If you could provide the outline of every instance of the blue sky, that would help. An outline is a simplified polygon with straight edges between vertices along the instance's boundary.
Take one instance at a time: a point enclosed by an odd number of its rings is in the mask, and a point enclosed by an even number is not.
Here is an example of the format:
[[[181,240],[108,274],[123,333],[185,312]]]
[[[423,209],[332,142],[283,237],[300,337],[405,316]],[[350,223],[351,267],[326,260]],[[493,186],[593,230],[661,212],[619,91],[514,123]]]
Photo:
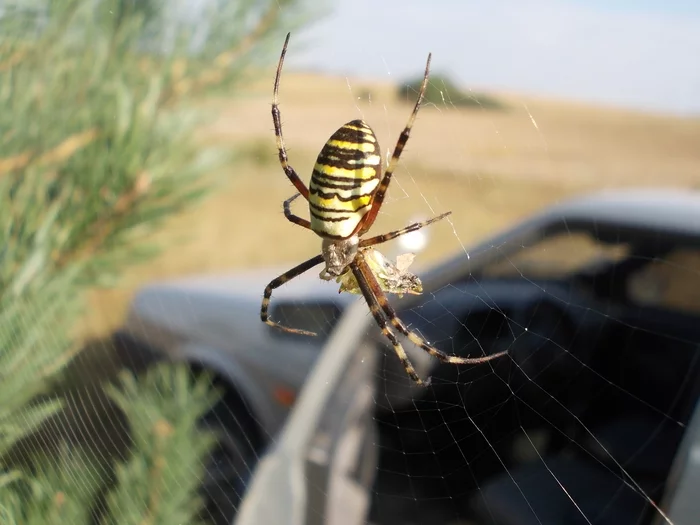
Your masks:
[[[700,0],[493,0],[477,2],[472,0],[328,0],[329,14],[308,28],[293,35],[288,56],[289,65],[344,75],[398,80],[421,73],[428,51],[433,51],[433,71],[448,74],[462,85],[475,90],[502,89],[532,94],[547,95],[655,111],[669,111],[682,114],[700,114]]]

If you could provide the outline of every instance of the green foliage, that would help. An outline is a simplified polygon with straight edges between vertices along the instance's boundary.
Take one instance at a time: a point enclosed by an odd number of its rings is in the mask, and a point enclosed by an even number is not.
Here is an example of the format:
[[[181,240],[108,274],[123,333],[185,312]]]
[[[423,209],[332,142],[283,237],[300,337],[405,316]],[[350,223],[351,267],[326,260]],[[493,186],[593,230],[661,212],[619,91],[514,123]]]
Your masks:
[[[454,107],[458,108],[471,107],[493,110],[505,110],[505,105],[495,98],[485,94],[477,94],[463,91],[446,76],[436,75],[431,75],[426,91],[424,103],[433,104],[439,107]],[[419,92],[423,79],[422,75],[401,83],[397,90],[397,97],[413,104]]]
[[[75,295],[66,294],[66,290],[70,290],[77,276],[66,271],[31,293],[17,294],[5,289],[0,302],[0,392],[0,457],[4,457],[19,440],[39,427],[45,419],[55,414],[61,407],[60,401],[55,399],[36,403],[31,403],[38,395],[46,393],[52,385],[57,375],[72,357],[66,325],[74,320],[79,311],[79,303]],[[27,266],[23,266],[18,269],[23,272]]]
[[[197,430],[196,423],[218,399],[218,395],[211,391],[209,379],[204,375],[193,380],[187,367],[162,366],[151,369],[140,383],[129,373],[121,374],[121,388],[110,387],[107,392],[126,415],[132,427],[134,452],[128,461],[118,466],[116,472],[117,485],[107,495],[108,517],[103,524],[188,523],[195,521],[201,505],[195,494],[204,472],[205,456],[214,441],[214,436]]]
[[[199,482],[203,477],[206,455],[214,441],[214,435],[197,430],[197,422],[218,399],[219,395],[210,388],[210,381],[204,374],[194,379],[187,367],[164,365],[156,366],[138,380],[128,372],[121,373],[119,386],[107,386],[108,395],[125,414],[131,427],[133,453],[124,462],[117,464],[113,476],[104,459],[64,444],[57,456],[35,451],[30,465],[16,471],[14,478],[0,486],[0,523],[31,525],[51,523],[84,524],[96,522],[102,525],[197,523],[202,503],[197,493]],[[95,512],[95,505],[101,492],[105,489],[105,480],[113,477],[114,481],[105,498],[105,511],[99,517]]]
[[[70,442],[58,447],[58,458],[34,449],[16,453],[24,439],[62,409],[62,400],[52,392],[77,350],[70,334],[82,308],[83,292],[90,287],[114,283],[122,271],[156,252],[148,236],[172,215],[195,204],[215,183],[211,175],[229,159],[230,153],[195,143],[192,133],[203,120],[193,104],[208,94],[234,91],[256,65],[268,61],[278,49],[283,33],[304,16],[297,0],[272,0],[211,3],[202,20],[208,22],[209,39],[199,41],[193,24],[174,10],[180,3],[127,0],[4,1],[0,27],[0,191],[0,511],[0,523],[87,523],[98,490],[105,490],[109,472],[115,470],[116,483],[108,495],[104,523],[191,523],[198,504],[193,492],[210,439],[196,432],[194,423],[212,400],[201,383],[189,384],[179,372],[160,372],[143,380],[124,378],[120,388],[110,387],[109,395],[124,411],[136,439],[131,456],[118,465],[105,465]],[[158,489],[162,501],[154,514],[152,497]]]
[[[50,523],[86,524],[91,522],[94,502],[100,492],[103,478],[105,474],[100,463],[80,450],[62,446],[57,457],[38,452],[35,455],[32,469],[24,472],[11,484],[0,487],[0,524],[42,525]]]

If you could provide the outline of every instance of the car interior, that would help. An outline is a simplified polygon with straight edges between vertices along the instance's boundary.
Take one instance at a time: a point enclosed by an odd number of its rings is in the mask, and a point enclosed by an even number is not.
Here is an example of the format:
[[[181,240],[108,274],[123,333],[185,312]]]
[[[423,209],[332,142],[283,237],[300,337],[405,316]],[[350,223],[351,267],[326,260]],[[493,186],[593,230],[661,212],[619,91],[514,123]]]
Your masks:
[[[444,351],[472,356],[509,349],[509,357],[473,367],[438,365],[432,370],[433,386],[404,409],[377,409],[381,453],[373,489],[371,523],[441,523],[460,518],[476,524],[516,525],[652,523],[658,512],[651,503],[661,501],[675,454],[700,394],[700,271],[700,246],[697,239],[597,227],[542,236],[542,240],[427,296],[420,305],[399,313],[405,321]],[[386,369],[380,381],[397,383],[400,370]]]

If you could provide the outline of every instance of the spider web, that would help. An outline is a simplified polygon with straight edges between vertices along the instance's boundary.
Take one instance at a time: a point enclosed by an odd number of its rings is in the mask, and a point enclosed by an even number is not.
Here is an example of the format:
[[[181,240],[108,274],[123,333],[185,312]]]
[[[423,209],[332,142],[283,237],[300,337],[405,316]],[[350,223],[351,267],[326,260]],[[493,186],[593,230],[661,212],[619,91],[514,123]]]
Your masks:
[[[415,272],[430,268],[428,263],[449,258],[464,266],[460,279],[426,291],[418,304],[405,309],[394,295],[389,297],[407,323],[444,352],[473,357],[508,349],[508,357],[472,367],[445,365],[432,369],[433,384],[427,391],[407,389],[409,381],[389,346],[377,373],[381,385],[374,398],[379,449],[370,519],[375,524],[444,523],[456,524],[673,523],[661,506],[675,453],[684,434],[698,394],[698,334],[688,331],[688,321],[698,314],[699,277],[697,249],[685,247],[664,248],[663,238],[652,232],[645,250],[631,244],[622,229],[599,239],[595,227],[570,226],[562,215],[556,233],[542,231],[525,241],[514,236],[510,241],[489,242],[496,232],[549,205],[596,190],[631,187],[630,180],[575,180],[576,171],[556,161],[562,141],[552,140],[538,122],[538,111],[552,117],[536,103],[511,100],[510,117],[526,133],[526,146],[538,152],[538,178],[514,168],[507,157],[518,157],[521,144],[511,144],[502,114],[480,107],[463,111],[444,91],[441,103],[427,103],[418,118],[373,235],[453,209],[453,216],[417,234],[377,248],[390,257],[417,250]],[[437,121],[450,126],[441,137],[454,136],[469,118],[483,124],[481,146],[502,151],[504,173],[485,171],[458,138],[436,153],[438,169],[425,159],[433,155],[420,142],[436,143]],[[356,113],[374,125],[384,149],[391,148],[404,123],[396,107],[376,102],[358,79],[347,79],[347,88]],[[474,263],[470,246],[487,238],[478,255],[491,263]],[[366,336],[384,343],[370,319]],[[424,366],[426,358],[413,348],[412,359]],[[570,180],[551,182],[562,174]],[[490,217],[488,226],[477,222]],[[507,210],[499,217],[498,206]]]
[[[372,234],[382,233],[452,210],[452,216],[418,233],[377,247],[392,260],[408,252],[417,254],[410,269],[426,282],[433,266],[450,259],[462,269],[458,278],[425,289],[418,301],[388,296],[407,325],[446,353],[473,357],[508,349],[508,357],[476,366],[441,365],[401,338],[420,374],[434,378],[429,389],[414,389],[392,350],[380,336],[368,313],[358,326],[376,357],[360,362],[379,386],[371,392],[378,458],[364,460],[373,469],[369,520],[374,525],[441,524],[670,524],[664,499],[675,454],[687,429],[698,392],[698,334],[692,326],[700,312],[700,252],[692,248],[661,250],[661,235],[648,252],[633,250],[622,231],[603,242],[561,219],[558,231],[507,240],[493,236],[548,206],[591,191],[660,181],[648,175],[657,168],[631,163],[628,171],[615,166],[621,160],[601,149],[587,157],[571,143],[579,139],[600,147],[594,137],[613,124],[606,134],[626,134],[641,126],[638,115],[627,115],[632,124],[606,121],[587,123],[579,107],[569,108],[504,94],[507,111],[460,107],[461,101],[443,89],[441,100],[424,104]],[[281,89],[282,112],[292,163],[307,181],[311,156],[336,127],[358,116],[372,124],[388,157],[412,107],[413,96],[403,104],[395,102],[395,77],[390,83],[377,88],[357,78],[347,78],[341,97],[333,101],[332,124],[306,128],[307,108],[296,109],[288,100],[286,78]],[[306,282],[294,281],[274,293],[273,298],[304,297],[287,310],[274,310],[278,321],[294,327],[309,325],[328,332],[337,320],[321,301],[306,301]],[[218,319],[194,301],[179,306],[157,303],[169,329]],[[322,348],[323,338],[274,339],[271,348],[312,363]],[[302,382],[305,372],[268,360],[261,378],[284,377],[290,384]],[[247,480],[278,436],[278,428],[262,431],[269,444],[247,456],[241,474]],[[105,400],[88,392],[74,403],[108,411]],[[220,422],[238,418],[240,406],[225,405],[216,416]],[[246,127],[270,110],[267,90],[260,105]],[[284,222],[276,200],[269,205],[276,229]],[[217,288],[245,287],[245,280],[216,284]],[[276,165],[279,184],[288,193],[292,189]],[[314,236],[292,227],[289,235],[300,239]],[[258,324],[256,303],[244,315]],[[273,139],[268,121],[264,125],[266,145]],[[252,420],[264,429],[264,417],[253,413]],[[222,313],[222,323],[234,323],[229,312]],[[258,240],[254,248],[270,263]],[[315,490],[328,497],[327,488],[320,483]],[[334,294],[339,283],[323,283]],[[623,177],[622,170],[635,173],[635,180]],[[565,111],[580,117],[566,122]],[[678,182],[685,185],[691,178],[681,174]],[[191,290],[207,284],[190,282]],[[231,342],[214,340],[225,349]],[[417,57],[416,72],[425,57]],[[479,93],[466,94],[478,102]]]

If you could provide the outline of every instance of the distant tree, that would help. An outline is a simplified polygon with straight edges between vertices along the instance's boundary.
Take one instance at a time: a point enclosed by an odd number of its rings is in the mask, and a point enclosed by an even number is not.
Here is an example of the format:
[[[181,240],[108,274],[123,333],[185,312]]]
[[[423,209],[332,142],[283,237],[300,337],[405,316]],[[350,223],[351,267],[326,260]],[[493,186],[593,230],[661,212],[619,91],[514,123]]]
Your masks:
[[[213,3],[199,14],[206,39],[183,17],[171,17],[176,2],[135,0],[18,1],[0,3],[0,283],[0,524],[183,524],[199,522],[203,505],[196,491],[213,437],[198,431],[196,422],[217,398],[204,378],[190,378],[184,369],[160,367],[137,379],[125,372],[118,385],[108,387],[105,394],[123,411],[132,441],[128,455],[114,460],[75,438],[56,443],[53,433],[43,433],[44,442],[33,437],[61,412],[66,403],[56,388],[78,348],[71,332],[82,309],[84,292],[90,287],[113,283],[125,269],[154,254],[150,236],[167,218],[197,202],[213,184],[209,174],[228,159],[228,154],[196,143],[192,136],[201,119],[191,105],[204,95],[223,90],[230,95],[250,72],[271,58],[270,36],[278,49],[281,25],[294,26],[303,16],[299,0]],[[143,46],[144,38],[173,44],[168,46]]]
[[[425,102],[434,104],[440,107],[476,107],[484,109],[495,110],[505,109],[505,105],[495,98],[485,94],[479,94],[463,91],[448,77],[440,75],[431,75],[425,95]],[[420,89],[423,79],[422,75],[405,81],[400,84],[397,90],[399,100],[405,100],[413,103]]]

